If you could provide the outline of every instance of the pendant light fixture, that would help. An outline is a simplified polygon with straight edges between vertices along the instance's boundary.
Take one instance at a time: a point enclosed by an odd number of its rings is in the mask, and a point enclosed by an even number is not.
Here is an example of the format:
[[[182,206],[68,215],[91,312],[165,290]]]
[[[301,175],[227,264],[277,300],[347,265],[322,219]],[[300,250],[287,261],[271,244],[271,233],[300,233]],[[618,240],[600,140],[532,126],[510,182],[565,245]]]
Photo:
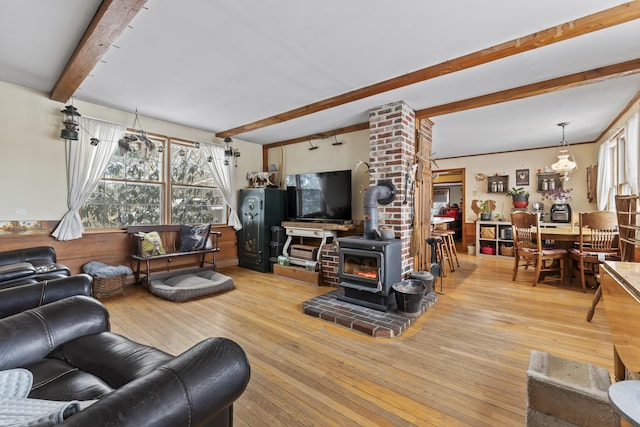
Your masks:
[[[552,170],[562,175],[564,181],[569,181],[569,174],[573,173],[578,167],[577,163],[573,157],[569,149],[569,146],[565,138],[565,127],[570,123],[566,122],[558,123],[558,124],[562,129],[562,139],[560,148],[557,155],[558,159],[556,162],[551,165]]]

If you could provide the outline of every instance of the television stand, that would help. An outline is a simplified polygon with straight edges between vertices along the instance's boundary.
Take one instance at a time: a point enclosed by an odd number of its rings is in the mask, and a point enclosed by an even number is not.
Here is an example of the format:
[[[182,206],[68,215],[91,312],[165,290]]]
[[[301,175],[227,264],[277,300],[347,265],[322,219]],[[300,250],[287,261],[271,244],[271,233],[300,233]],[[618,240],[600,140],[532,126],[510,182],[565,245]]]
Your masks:
[[[312,226],[324,225],[326,224],[310,224],[304,223],[303,228],[283,221],[282,226],[286,229],[287,239],[283,248],[283,255],[289,258],[289,263],[296,265],[305,266],[309,265],[310,260],[308,259],[292,257],[289,251],[293,237],[321,239],[315,258],[316,265],[320,264],[322,247],[327,243],[327,239],[331,238],[333,239],[337,237],[337,230],[326,229]]]

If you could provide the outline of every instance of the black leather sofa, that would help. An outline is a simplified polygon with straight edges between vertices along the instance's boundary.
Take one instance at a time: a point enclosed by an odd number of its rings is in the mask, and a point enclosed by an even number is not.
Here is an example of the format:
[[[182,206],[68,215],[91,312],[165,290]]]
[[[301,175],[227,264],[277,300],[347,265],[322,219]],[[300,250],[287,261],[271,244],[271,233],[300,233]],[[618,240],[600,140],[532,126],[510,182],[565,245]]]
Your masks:
[[[80,274],[50,280],[13,286],[8,288],[0,289],[0,319],[20,312],[72,296],[79,295],[92,296],[92,290],[93,280],[92,276],[85,274]]]
[[[33,384],[29,398],[63,401],[74,400],[85,401],[99,399],[94,404],[64,420],[62,426],[85,426],[92,425],[125,427],[132,426],[231,426],[233,422],[233,402],[245,391],[250,375],[250,367],[244,351],[233,341],[223,338],[206,339],[176,357],[155,348],[132,341],[120,335],[110,332],[109,315],[105,307],[96,299],[83,295],[77,295],[51,302],[0,319],[0,370],[22,367],[33,373]],[[22,294],[24,287],[14,287],[3,291],[2,299],[24,297],[33,302],[31,293]],[[77,283],[70,282],[68,290],[79,285],[85,279],[79,279]]]
[[[53,247],[44,246],[0,252],[0,289],[30,283],[35,283],[40,281],[69,276],[71,271],[64,265],[57,263],[57,258],[56,253]]]

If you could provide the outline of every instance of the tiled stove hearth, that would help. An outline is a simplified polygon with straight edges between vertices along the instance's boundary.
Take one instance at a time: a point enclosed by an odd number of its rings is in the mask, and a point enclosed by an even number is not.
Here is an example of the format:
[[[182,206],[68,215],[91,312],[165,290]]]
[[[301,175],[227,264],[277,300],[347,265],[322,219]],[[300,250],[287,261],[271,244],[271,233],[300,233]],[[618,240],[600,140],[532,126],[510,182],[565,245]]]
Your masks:
[[[400,239],[388,240],[377,240],[367,239],[361,236],[338,237],[339,253],[339,264],[338,269],[339,285],[344,288],[344,295],[338,296],[339,300],[386,312],[395,310],[396,302],[391,286],[401,280],[401,248],[402,244]]]

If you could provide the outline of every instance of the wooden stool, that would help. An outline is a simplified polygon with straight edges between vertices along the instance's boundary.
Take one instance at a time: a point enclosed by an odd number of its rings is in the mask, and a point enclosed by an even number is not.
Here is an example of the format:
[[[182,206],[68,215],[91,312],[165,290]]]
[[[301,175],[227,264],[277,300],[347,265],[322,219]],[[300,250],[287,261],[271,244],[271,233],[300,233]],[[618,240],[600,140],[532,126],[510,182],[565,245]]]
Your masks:
[[[438,250],[441,256],[440,260],[443,260],[443,265],[445,257],[451,272],[455,271],[452,258],[451,250],[450,246],[448,242],[448,236],[445,231],[434,230],[430,235],[438,240]]]
[[[450,251],[453,257],[458,268],[460,267],[460,266],[457,255],[457,249],[455,243],[455,231],[453,230],[446,230],[447,240],[450,247]]]

